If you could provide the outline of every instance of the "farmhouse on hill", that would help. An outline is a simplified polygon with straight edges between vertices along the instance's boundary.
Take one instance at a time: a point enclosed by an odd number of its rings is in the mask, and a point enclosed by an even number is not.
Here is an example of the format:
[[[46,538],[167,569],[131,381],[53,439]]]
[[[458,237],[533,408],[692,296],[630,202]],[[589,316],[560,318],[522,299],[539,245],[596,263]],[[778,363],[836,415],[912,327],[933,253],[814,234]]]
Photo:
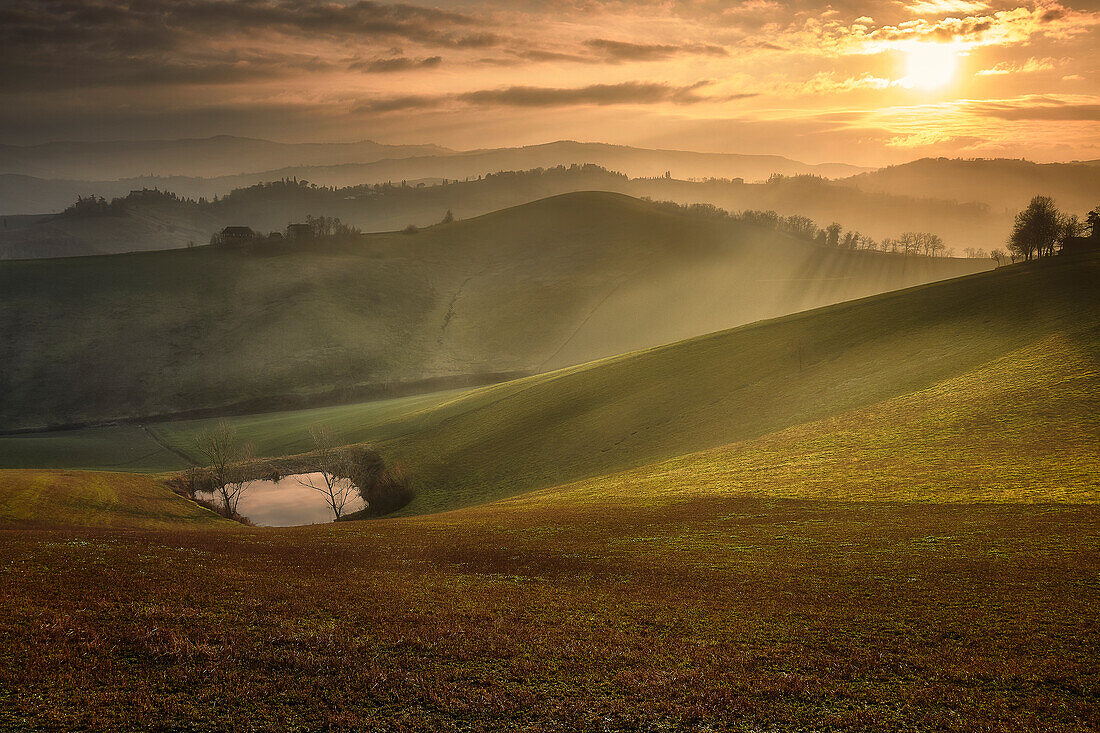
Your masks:
[[[234,246],[249,243],[257,238],[256,232],[249,227],[245,226],[226,226],[222,231],[214,235],[211,243],[223,246]]]
[[[1067,237],[1062,243],[1060,254],[1069,255],[1100,251],[1100,236],[1095,235],[1086,237]]]
[[[309,223],[290,223],[286,229],[286,238],[290,240],[310,239],[313,235],[313,230]]]

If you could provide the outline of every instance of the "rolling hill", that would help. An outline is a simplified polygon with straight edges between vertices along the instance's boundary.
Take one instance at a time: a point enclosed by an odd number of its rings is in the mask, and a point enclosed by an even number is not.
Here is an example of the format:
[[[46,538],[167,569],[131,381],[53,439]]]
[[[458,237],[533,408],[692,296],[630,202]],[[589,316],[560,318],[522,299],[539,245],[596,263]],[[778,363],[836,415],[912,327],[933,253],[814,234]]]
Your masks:
[[[429,380],[437,387],[473,383],[487,375],[529,373],[577,363],[830,303],[972,272],[989,266],[985,261],[914,258],[828,248],[735,221],[695,216],[614,194],[584,193],[565,195],[412,234],[390,233],[320,243],[294,242],[242,249],[204,247],[155,253],[0,263],[0,364],[0,391],[9,396],[0,407],[0,422],[8,430],[212,408],[245,411],[298,405],[313,398],[347,401],[358,395],[385,393],[388,384]]]
[[[848,499],[1098,501],[1095,473],[1100,461],[1100,258],[1011,268],[828,307],[671,345],[482,389],[435,408],[427,427],[379,444],[386,458],[405,462],[418,477],[419,494],[408,512],[438,512],[669,459],[672,463],[590,483],[609,501],[634,494],[644,501],[656,491],[691,495],[725,493]],[[684,458],[684,454],[723,446],[713,453]]]
[[[969,728],[1081,731],[1097,720],[1097,604],[1100,437],[1100,257],[1055,259],[858,300],[479,390],[357,407],[239,418],[243,431],[268,441],[293,440],[317,417],[335,418],[345,430],[399,428],[381,444],[391,457],[409,460],[422,493],[406,513],[465,508],[431,515],[289,528],[248,528],[225,522],[169,493],[148,476],[64,471],[0,471],[0,563],[6,583],[0,598],[0,679],[8,692],[0,728],[230,728],[243,718],[267,728],[456,729],[714,729],[961,730]],[[183,440],[199,423],[155,425],[161,441]]]
[[[1089,163],[1055,163],[1041,164],[1025,160],[1005,159],[968,159],[926,158],[855,175],[840,182],[869,191],[916,198],[931,198],[984,203],[997,212],[1014,213],[1024,208],[1032,197],[1039,194],[1053,197],[1060,209],[1080,216],[1100,204],[1100,169]]]
[[[229,225],[247,225],[259,231],[282,231],[288,223],[303,221],[307,215],[334,216],[365,231],[391,231],[412,224],[423,227],[440,221],[448,210],[462,219],[564,193],[600,190],[685,204],[708,203],[730,210],[773,210],[784,216],[808,216],[823,227],[832,222],[880,240],[908,231],[928,231],[939,235],[954,249],[1000,247],[1013,222],[1011,213],[994,213],[986,206],[872,193],[816,177],[781,177],[757,184],[726,180],[698,182],[664,178],[631,178],[594,166],[577,166],[493,174],[477,180],[420,186],[355,186],[333,190],[294,180],[270,182],[236,190],[216,201],[189,201],[155,191],[132,192],[120,201],[120,211],[109,216],[6,217],[0,231],[0,259],[75,256],[179,248],[207,242],[212,234]]]

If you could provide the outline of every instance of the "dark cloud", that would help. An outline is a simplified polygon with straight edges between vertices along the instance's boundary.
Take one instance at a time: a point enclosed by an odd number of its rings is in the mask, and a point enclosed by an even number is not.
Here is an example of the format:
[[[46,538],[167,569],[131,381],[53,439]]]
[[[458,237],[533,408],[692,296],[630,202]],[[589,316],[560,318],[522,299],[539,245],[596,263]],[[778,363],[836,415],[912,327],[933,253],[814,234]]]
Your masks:
[[[511,52],[514,56],[520,59],[539,62],[546,61],[564,61],[586,63],[590,63],[594,60],[589,56],[537,49],[525,49]]]
[[[396,57],[351,62],[348,67],[351,70],[372,73],[384,73],[436,67],[442,64],[442,57],[436,56],[418,59],[400,56]]]
[[[425,95],[405,95],[401,96],[366,101],[357,105],[352,111],[356,113],[382,113],[398,111],[410,111],[436,108],[442,106],[450,97],[442,95],[433,96]]]
[[[1090,103],[1071,103],[1049,98],[1040,98],[1032,100],[1011,100],[974,103],[968,106],[968,110],[979,115],[1012,121],[1033,120],[1062,121],[1077,121],[1096,122],[1100,121],[1100,104]]]
[[[498,45],[503,40],[470,15],[405,4],[385,4],[363,0],[348,4],[311,2],[307,0],[137,0],[127,3],[116,0],[5,0],[0,10],[0,90],[34,89],[43,90],[109,85],[193,83],[220,83],[282,77],[292,70],[322,69],[323,61],[301,62],[294,54],[295,42],[323,40],[392,45],[396,41],[414,43],[424,47],[480,48]],[[276,43],[286,49],[265,59],[254,52],[251,58],[227,59],[225,48],[253,47]],[[384,62],[377,70],[386,70]]]
[[[371,34],[447,46],[461,45],[473,39],[475,44],[485,43],[487,36],[483,33],[468,35],[458,30],[464,27],[476,26],[476,20],[464,14],[406,4],[384,4],[367,0],[346,4],[313,2],[309,0],[253,0],[249,2],[233,2],[229,0],[143,0],[142,7],[156,7],[170,25],[220,34],[271,30],[290,35],[327,35],[343,37]]]
[[[699,92],[713,82],[701,81],[687,86],[677,86],[660,83],[642,82],[628,82],[617,84],[599,84],[573,88],[514,86],[497,89],[475,91],[451,95],[410,95],[366,101],[356,107],[355,112],[371,113],[431,109],[454,103],[481,106],[543,108],[573,106],[603,106],[623,104],[646,104],[669,103],[685,105],[707,102],[727,101],[755,96],[751,93],[714,96],[704,96]]]
[[[728,56],[728,51],[721,46],[705,44],[667,45],[657,44],[642,44],[604,39],[591,39],[585,42],[586,46],[601,54],[606,59],[618,62],[659,60],[681,55]]]
[[[575,88],[557,88],[522,86],[514,86],[496,90],[482,90],[456,95],[460,101],[481,105],[494,105],[528,107],[543,107],[585,105],[648,104],[671,102],[678,104],[692,104],[712,100],[697,93],[700,89],[711,84],[704,81],[692,85],[679,87],[660,83],[630,82],[615,84],[598,84]]]
[[[136,62],[123,55],[105,56],[93,64],[73,64],[65,56],[51,55],[25,59],[16,74],[0,75],[0,93],[65,90],[75,88],[193,85],[223,85],[282,78],[302,73],[326,72],[343,68],[328,61],[312,56],[232,51],[222,52],[207,51],[204,55],[178,59],[166,58]]]

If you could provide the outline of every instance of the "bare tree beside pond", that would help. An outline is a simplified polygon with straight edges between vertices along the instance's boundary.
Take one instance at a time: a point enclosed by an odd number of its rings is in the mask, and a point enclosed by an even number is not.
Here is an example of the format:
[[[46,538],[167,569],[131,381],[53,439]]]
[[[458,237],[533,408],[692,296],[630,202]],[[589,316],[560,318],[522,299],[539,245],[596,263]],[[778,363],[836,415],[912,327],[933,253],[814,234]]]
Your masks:
[[[320,475],[320,479],[304,478],[297,478],[298,483],[323,495],[329,507],[333,511],[335,519],[340,519],[347,503],[356,491],[356,485],[347,477],[351,471],[347,452],[336,447],[334,436],[326,426],[315,426],[310,430],[315,446],[314,454],[317,458],[317,469],[315,473]]]
[[[231,518],[236,515],[239,501],[251,483],[234,467],[238,464],[252,459],[254,452],[252,446],[241,442],[233,426],[227,420],[220,420],[215,427],[205,429],[199,433],[195,440],[195,448],[210,469],[212,484],[204,490],[215,495],[220,502],[224,516]]]

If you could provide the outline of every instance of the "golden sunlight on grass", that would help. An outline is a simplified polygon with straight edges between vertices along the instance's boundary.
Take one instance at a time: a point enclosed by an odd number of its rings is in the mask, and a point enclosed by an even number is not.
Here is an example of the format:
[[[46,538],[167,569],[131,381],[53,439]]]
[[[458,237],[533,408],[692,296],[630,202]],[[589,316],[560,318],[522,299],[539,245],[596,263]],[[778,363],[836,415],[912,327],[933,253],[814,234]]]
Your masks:
[[[906,63],[907,75],[901,81],[906,88],[916,87],[926,89],[934,89],[944,86],[953,80],[958,66],[958,53],[954,46],[934,43],[923,43],[912,46],[908,51]]]

